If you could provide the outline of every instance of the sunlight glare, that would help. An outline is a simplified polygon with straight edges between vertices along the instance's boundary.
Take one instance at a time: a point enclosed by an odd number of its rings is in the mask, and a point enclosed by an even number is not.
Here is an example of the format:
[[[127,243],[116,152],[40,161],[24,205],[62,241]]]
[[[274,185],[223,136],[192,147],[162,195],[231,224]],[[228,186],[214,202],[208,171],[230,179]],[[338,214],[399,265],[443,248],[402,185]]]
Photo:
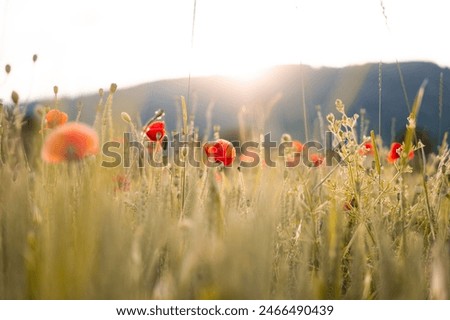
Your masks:
[[[214,52],[202,53],[194,50],[192,54],[192,74],[201,76],[204,75],[220,75],[230,77],[240,81],[247,81],[254,80],[263,74],[265,70],[266,70],[277,63],[271,63],[260,56],[253,56],[249,53],[239,52],[235,53],[219,52]]]

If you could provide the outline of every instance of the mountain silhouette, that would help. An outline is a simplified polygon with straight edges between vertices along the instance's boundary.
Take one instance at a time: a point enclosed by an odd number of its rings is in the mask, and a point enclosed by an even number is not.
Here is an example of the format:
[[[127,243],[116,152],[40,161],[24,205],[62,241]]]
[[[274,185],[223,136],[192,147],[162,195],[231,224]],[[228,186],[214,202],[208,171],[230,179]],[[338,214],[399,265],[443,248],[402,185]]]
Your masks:
[[[307,109],[307,117],[306,122],[310,139],[319,139],[321,129],[326,130],[326,115],[331,112],[338,116],[334,104],[336,99],[341,99],[346,106],[347,115],[352,115],[365,108],[365,119],[369,121],[367,134],[372,128],[378,134],[379,118],[379,82],[381,69],[381,134],[386,145],[404,130],[409,113],[408,106],[412,106],[416,94],[424,79],[429,79],[418,118],[418,127],[427,133],[434,145],[440,144],[444,132],[450,131],[450,70],[432,63],[420,62],[409,62],[398,65],[393,63],[380,65],[376,63],[338,68],[314,68],[303,65],[286,65],[274,67],[268,70],[260,78],[245,81],[230,77],[219,76],[201,77],[192,77],[189,84],[188,78],[157,81],[128,88],[119,88],[114,97],[113,109],[115,120],[125,126],[119,117],[122,111],[128,112],[133,119],[140,119],[144,122],[153,115],[155,110],[161,108],[165,110],[168,130],[181,128],[181,120],[180,96],[185,96],[188,101],[188,113],[194,116],[195,125],[199,128],[201,138],[208,123],[208,108],[211,108],[211,125],[221,125],[221,136],[231,139],[239,138],[239,128],[247,132],[271,133],[276,140],[285,132],[291,134],[295,139],[305,140],[305,129],[303,111],[303,98]],[[89,123],[93,122],[98,95],[87,95],[63,102],[72,119],[76,117],[76,104],[81,102],[84,106],[81,120]],[[442,95],[443,109],[439,111],[440,81],[442,72]],[[321,126],[316,106],[319,106],[324,122]],[[399,69],[403,78],[405,91],[403,89]],[[395,127],[391,125],[395,117]],[[209,128],[209,138],[213,134]]]

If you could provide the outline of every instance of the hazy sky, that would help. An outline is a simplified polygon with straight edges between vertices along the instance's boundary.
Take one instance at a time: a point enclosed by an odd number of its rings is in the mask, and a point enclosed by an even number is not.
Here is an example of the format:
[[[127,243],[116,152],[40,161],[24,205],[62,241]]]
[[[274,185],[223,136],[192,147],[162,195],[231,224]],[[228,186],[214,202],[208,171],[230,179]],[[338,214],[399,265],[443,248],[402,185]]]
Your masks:
[[[442,66],[450,66],[450,54],[447,34],[450,29],[448,0],[383,0],[388,27],[378,0],[197,0],[194,39],[191,49],[192,23],[194,0],[128,0],[124,1],[106,0],[0,0],[0,99],[8,100],[12,89],[17,90],[25,98],[52,94],[53,85],[58,84],[62,95],[72,95],[95,91],[99,88],[108,88],[111,82],[116,82],[120,88],[147,81],[192,75],[223,74],[249,78],[268,66],[279,64],[303,64],[335,66],[383,61],[425,60],[435,62]],[[7,78],[3,67],[10,63],[13,71]],[[40,58],[33,66],[32,56],[36,53]]]

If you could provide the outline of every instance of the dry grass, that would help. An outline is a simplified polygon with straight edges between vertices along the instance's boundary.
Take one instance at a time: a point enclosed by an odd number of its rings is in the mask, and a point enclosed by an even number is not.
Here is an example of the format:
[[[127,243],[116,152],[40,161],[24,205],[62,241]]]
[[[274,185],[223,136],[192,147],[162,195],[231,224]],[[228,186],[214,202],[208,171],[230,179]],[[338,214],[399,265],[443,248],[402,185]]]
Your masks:
[[[340,152],[345,164],[333,167],[286,167],[228,168],[180,168],[173,165],[163,168],[105,168],[100,166],[101,156],[55,165],[46,164],[38,158],[41,139],[37,133],[35,150],[25,156],[18,120],[20,116],[19,107],[4,108],[1,113],[0,214],[0,298],[7,299],[431,299],[448,299],[450,288],[450,265],[449,228],[450,198],[449,190],[450,152],[446,145],[426,162],[425,171],[411,168],[405,156],[394,165],[385,162],[388,150],[378,148],[374,156],[364,156],[359,153],[363,140],[357,138],[356,119],[346,115],[344,106],[339,103],[340,119],[328,118],[330,130],[338,141],[347,141]],[[106,100],[106,106],[99,102],[96,128],[105,142],[114,132],[109,119],[113,91]],[[128,179],[125,185],[117,177]]]

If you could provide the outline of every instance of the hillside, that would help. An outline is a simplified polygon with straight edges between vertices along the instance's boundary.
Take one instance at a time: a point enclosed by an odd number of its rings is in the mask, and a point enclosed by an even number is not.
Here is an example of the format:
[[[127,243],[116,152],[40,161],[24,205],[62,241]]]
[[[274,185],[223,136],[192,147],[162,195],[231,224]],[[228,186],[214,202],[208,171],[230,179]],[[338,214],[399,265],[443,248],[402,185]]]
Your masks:
[[[277,139],[284,132],[288,132],[298,139],[304,140],[304,125],[302,103],[302,76],[304,85],[305,99],[308,110],[307,120],[310,136],[317,138],[318,126],[316,106],[320,104],[323,116],[335,111],[334,104],[335,99],[340,98],[346,105],[350,113],[359,112],[361,108],[366,108],[369,128],[378,132],[378,63],[340,68],[312,68],[307,66],[291,65],[273,67],[258,79],[251,81],[241,81],[233,78],[217,76],[192,78],[191,83],[189,112],[195,112],[195,122],[201,131],[206,127],[206,112],[209,104],[213,104],[212,124],[220,124],[224,134],[236,139],[239,127],[238,114],[244,105],[246,110],[245,125],[249,128],[257,127],[265,132],[271,131]],[[440,72],[444,73],[443,108],[440,133],[450,130],[450,92],[448,82],[450,78],[450,70],[431,63],[413,62],[400,64],[410,105],[423,79],[429,79],[419,117],[418,126],[426,130],[436,145],[439,134],[439,98]],[[120,88],[114,97],[115,116],[117,120],[121,111],[128,111],[133,118],[140,116],[143,122],[150,117],[156,109],[163,108],[166,112],[166,119],[169,128],[175,128],[179,122],[179,96],[188,94],[188,79],[179,79],[158,81],[129,88]],[[405,125],[409,113],[396,64],[383,64],[382,69],[382,136],[387,144],[392,138],[391,118],[396,118],[395,134],[399,133]],[[75,106],[79,100],[85,105],[82,120],[91,123],[98,98],[97,94],[64,102],[73,118],[77,115]],[[265,114],[268,120],[263,121]]]

